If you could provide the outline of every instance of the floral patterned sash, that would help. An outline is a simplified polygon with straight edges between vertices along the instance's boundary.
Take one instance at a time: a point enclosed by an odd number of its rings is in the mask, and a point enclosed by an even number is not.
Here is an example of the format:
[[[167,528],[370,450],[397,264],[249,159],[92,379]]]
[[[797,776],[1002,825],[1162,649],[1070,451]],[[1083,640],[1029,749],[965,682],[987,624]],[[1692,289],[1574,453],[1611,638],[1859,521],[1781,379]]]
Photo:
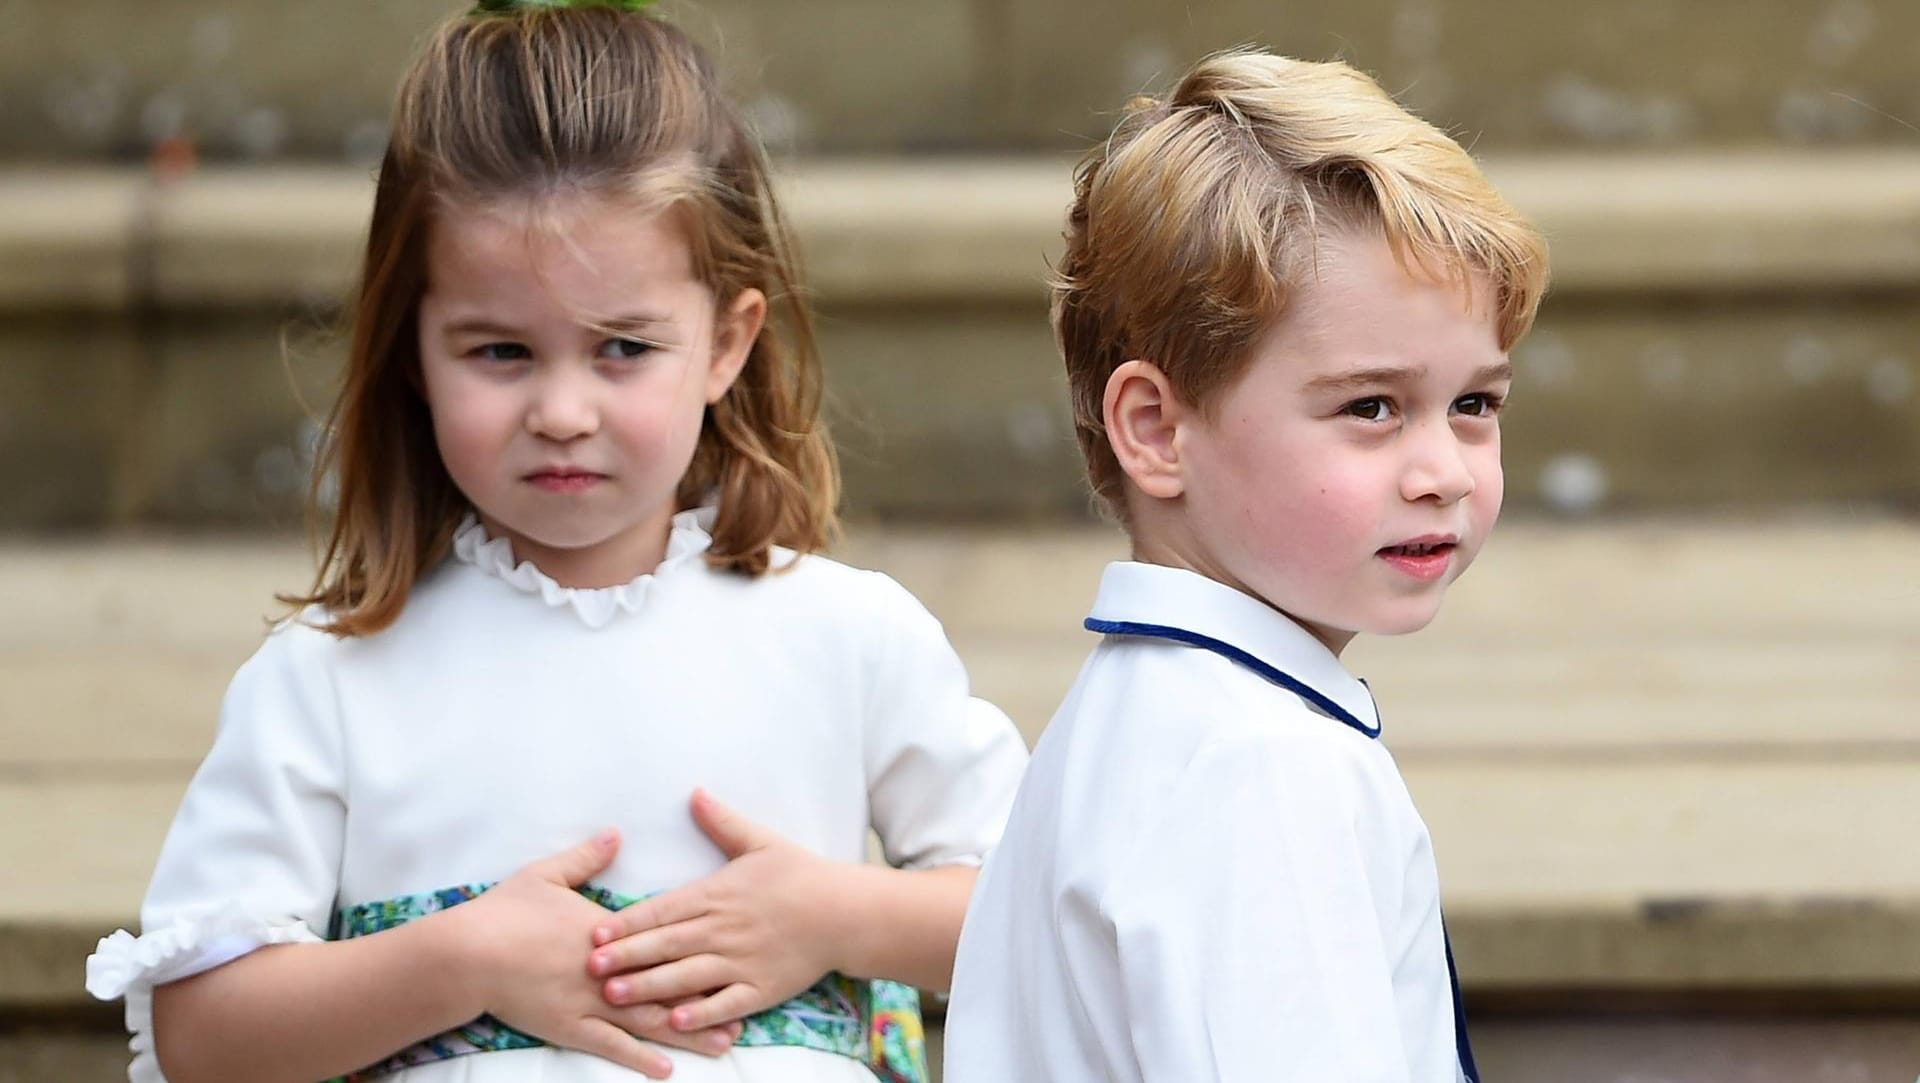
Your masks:
[[[745,1019],[736,1047],[798,1046],[850,1057],[868,1066],[883,1083],[927,1083],[928,1073],[918,994],[912,987],[889,981],[854,979],[835,973],[789,1001]],[[546,1043],[509,1027],[489,1015],[424,1041],[372,1066],[333,1083],[360,1083],[402,1069],[467,1054],[538,1047]],[[346,907],[335,915],[327,939],[338,940],[373,934],[468,901],[487,890],[489,884],[469,884],[428,893]],[[579,889],[583,896],[611,910],[619,910],[647,896],[625,896],[591,885]]]

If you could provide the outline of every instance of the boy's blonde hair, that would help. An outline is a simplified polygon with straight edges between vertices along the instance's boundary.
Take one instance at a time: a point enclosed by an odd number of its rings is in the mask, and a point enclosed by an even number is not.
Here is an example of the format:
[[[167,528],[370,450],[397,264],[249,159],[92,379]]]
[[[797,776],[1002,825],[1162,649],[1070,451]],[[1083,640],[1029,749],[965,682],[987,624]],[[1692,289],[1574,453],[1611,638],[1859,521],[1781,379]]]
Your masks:
[[[1341,62],[1312,64],[1248,49],[1212,55],[1193,68],[1164,100],[1136,98],[1108,141],[1088,154],[1078,168],[1062,261],[1053,288],[1053,324],[1068,373],[1075,427],[1095,493],[1123,520],[1122,472],[1106,437],[1102,406],[1110,374],[1126,360],[1147,359],[1163,371],[1182,400],[1204,411],[1246,369],[1259,336],[1285,314],[1292,294],[1315,275],[1317,239],[1335,229],[1370,228],[1382,233],[1404,268],[1449,281],[1483,275],[1491,285],[1500,345],[1507,350],[1529,329],[1547,281],[1545,240],[1489,184],[1468,154],[1450,137],[1404,110],[1370,78]]]
[[[676,495],[682,508],[719,496],[709,564],[752,576],[767,572],[775,545],[806,553],[822,548],[836,527],[837,467],[821,416],[822,374],[789,236],[775,201],[762,148],[722,92],[709,57],[681,31],[654,16],[613,6],[565,8],[526,3],[497,14],[479,10],[447,22],[429,39],[402,81],[377,189],[358,296],[345,383],[328,422],[312,503],[322,519],[321,485],[330,477],[339,489],[312,589],[281,598],[290,605],[324,607],[328,631],[345,637],[375,633],[396,620],[418,578],[445,556],[467,504],[440,460],[421,384],[415,317],[426,285],[427,238],[436,218],[499,200],[537,201],[556,194],[608,197],[637,215],[672,210],[689,230],[696,273],[713,290],[720,312],[748,288],[768,297],[770,316],[732,387],[707,412],[694,457]]]

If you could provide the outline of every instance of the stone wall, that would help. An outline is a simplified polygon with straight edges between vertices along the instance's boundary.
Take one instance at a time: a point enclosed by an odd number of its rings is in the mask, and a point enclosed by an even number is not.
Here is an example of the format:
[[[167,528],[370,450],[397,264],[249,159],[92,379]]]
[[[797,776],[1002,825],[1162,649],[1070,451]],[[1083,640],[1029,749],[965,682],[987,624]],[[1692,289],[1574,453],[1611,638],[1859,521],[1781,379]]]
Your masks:
[[[853,0],[668,0],[664,9],[712,47],[769,141],[778,148],[830,153],[1075,149],[1104,131],[1114,108],[1211,50],[1251,41],[1307,58],[1343,57],[1376,74],[1411,106],[1486,149],[1761,144],[1817,145],[1920,141],[1920,6],[1903,0],[1623,0],[1602,4],[1511,3],[1504,0],[1214,0],[1200,3]],[[367,162],[376,159],[391,89],[415,40],[453,6],[440,0],[144,0],[0,0],[0,158],[100,159],[138,155],[157,139],[185,134],[214,159],[282,158]]]
[[[1536,330],[1514,355],[1519,381],[1503,425],[1511,507],[1562,512],[1739,509],[1786,505],[1920,507],[1920,155],[1858,152],[1809,160],[1804,154],[1663,156],[1587,160],[1561,155],[1499,157],[1491,173],[1552,237],[1557,278]],[[347,293],[371,187],[363,173],[333,169],[227,169],[156,187],[127,170],[0,182],[0,372],[0,527],[43,528],[148,523],[297,526],[314,434],[340,359],[335,302]],[[942,518],[1073,517],[1089,508],[1047,321],[1044,278],[1067,194],[1066,162],[1052,158],[943,164],[815,163],[785,176],[787,203],[807,254],[851,510],[865,514]]]

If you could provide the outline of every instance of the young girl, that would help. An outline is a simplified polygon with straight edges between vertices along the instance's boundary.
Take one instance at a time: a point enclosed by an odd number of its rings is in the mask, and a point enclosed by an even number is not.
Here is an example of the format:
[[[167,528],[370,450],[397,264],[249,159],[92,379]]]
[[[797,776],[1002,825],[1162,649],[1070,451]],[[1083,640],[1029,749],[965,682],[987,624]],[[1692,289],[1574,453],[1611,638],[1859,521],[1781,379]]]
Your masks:
[[[833,524],[834,465],[818,419],[819,372],[761,155],[687,38],[634,3],[493,2],[441,28],[404,79],[376,197],[346,384],[329,429],[338,506],[317,584],[232,681],[215,745],[187,792],[142,909],[143,936],[115,933],[88,963],[93,993],[127,998],[137,1080],[310,1081],[362,1071],[418,1082],[628,1079],[630,1070],[697,1081],[920,1079],[924,1070],[912,993],[885,980],[944,986],[974,870],[1005,820],[1025,752],[1005,716],[968,696],[961,667],[931,616],[890,580],[815,557]],[[871,828],[893,869],[862,864]],[[701,1051],[662,1050],[634,1035]]]

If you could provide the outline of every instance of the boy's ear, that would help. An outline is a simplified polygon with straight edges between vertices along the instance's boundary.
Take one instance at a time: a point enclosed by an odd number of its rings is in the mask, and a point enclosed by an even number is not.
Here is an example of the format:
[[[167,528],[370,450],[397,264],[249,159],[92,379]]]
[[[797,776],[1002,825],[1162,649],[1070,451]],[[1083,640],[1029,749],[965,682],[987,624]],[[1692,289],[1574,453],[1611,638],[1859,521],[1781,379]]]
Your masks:
[[[1179,454],[1178,428],[1186,420],[1188,409],[1180,402],[1164,372],[1150,362],[1132,359],[1117,367],[1107,381],[1103,405],[1103,419],[1109,443],[1123,472],[1144,495],[1159,499],[1175,499],[1184,493],[1184,476]]]
[[[716,403],[725,395],[739,375],[764,324],[767,313],[767,302],[764,294],[757,289],[747,288],[742,290],[716,319],[706,391],[706,400],[709,405]]]

